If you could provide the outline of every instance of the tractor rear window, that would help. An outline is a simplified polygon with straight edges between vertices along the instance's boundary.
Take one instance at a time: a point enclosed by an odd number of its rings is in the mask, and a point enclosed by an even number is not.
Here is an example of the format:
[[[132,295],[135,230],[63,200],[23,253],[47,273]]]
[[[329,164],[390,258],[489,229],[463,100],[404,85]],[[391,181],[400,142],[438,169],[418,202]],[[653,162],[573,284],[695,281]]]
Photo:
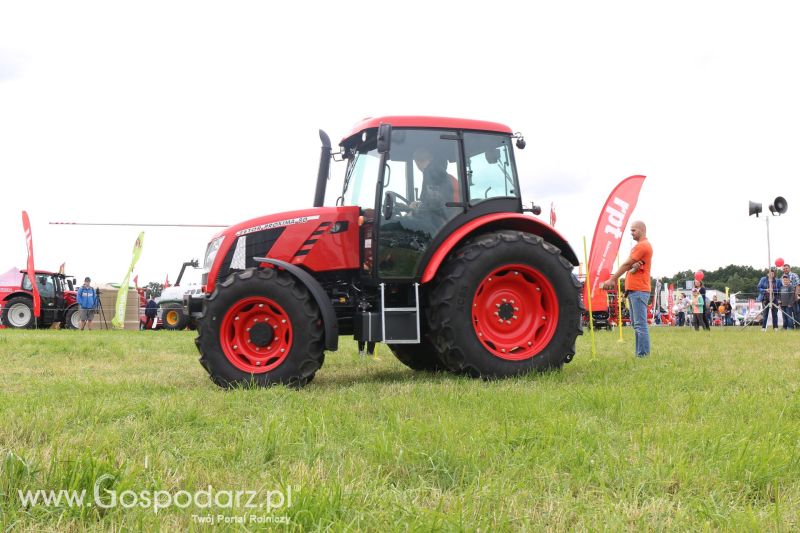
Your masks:
[[[469,180],[470,198],[473,204],[486,199],[500,197],[516,197],[520,195],[517,189],[517,179],[511,159],[510,138],[504,135],[477,133],[464,133],[464,146],[467,157],[467,173]]]

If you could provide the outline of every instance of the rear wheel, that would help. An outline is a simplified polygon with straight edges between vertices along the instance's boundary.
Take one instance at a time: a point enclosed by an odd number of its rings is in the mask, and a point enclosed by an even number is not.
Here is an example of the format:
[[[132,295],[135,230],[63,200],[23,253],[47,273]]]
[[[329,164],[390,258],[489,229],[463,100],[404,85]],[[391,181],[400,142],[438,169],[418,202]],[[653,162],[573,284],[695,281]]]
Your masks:
[[[188,319],[183,310],[181,304],[173,302],[171,303],[167,303],[162,306],[162,321],[164,329],[173,330],[182,330],[186,328],[188,321]]]
[[[33,303],[31,299],[23,296],[19,296],[10,299],[3,308],[2,313],[3,324],[10,328],[22,329],[34,327],[34,320]]]
[[[441,269],[430,297],[429,314],[432,338],[448,370],[459,373],[466,373],[475,377],[498,378],[522,374],[534,370],[559,368],[573,357],[575,339],[581,331],[581,316],[580,285],[571,272],[573,266],[560,255],[559,249],[544,241],[541,237],[517,231],[499,231],[478,237],[458,250]]]
[[[67,329],[79,329],[80,325],[80,315],[78,306],[74,306],[67,311],[64,322],[64,327]]]
[[[445,368],[440,361],[439,355],[431,341],[427,338],[423,338],[421,344],[389,344],[388,346],[398,360],[406,366],[417,371],[429,371],[433,372],[445,370]]]
[[[259,386],[267,386],[279,383],[300,388],[311,380],[324,361],[324,333],[320,309],[306,288],[289,273],[272,269],[249,269],[229,276],[204,303],[203,313],[198,322],[199,335],[195,342],[201,354],[200,361],[214,382],[223,387],[231,387],[241,384],[252,383]]]

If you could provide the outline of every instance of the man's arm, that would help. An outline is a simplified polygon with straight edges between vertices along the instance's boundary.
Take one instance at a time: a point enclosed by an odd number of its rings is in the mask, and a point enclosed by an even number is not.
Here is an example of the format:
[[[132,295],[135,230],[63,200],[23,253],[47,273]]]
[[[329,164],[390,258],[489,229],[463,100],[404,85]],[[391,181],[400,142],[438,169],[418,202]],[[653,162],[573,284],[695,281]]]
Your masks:
[[[609,279],[599,285],[601,289],[608,290],[615,288],[617,280],[626,272],[630,270],[634,272],[638,270],[642,265],[643,263],[634,259],[633,257],[629,257]]]

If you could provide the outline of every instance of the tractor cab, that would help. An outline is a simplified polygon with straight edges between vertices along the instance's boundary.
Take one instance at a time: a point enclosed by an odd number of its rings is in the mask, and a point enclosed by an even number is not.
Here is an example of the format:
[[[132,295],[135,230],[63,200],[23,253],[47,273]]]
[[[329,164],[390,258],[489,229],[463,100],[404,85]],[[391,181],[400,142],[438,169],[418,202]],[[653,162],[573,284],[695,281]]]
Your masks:
[[[347,165],[342,195],[337,199],[337,205],[360,206],[371,234],[365,236],[365,259],[362,266],[378,279],[409,279],[421,276],[420,268],[441,240],[472,218],[492,212],[523,211],[511,145],[511,131],[472,131],[452,128],[389,127],[375,124],[344,140],[342,146]]]

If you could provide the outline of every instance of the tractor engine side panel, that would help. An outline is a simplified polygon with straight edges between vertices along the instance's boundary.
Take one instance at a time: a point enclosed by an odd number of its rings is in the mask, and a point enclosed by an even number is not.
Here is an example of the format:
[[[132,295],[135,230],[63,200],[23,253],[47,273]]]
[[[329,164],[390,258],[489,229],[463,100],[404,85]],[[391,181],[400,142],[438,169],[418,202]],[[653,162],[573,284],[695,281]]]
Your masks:
[[[267,266],[254,261],[255,257],[268,257],[300,266],[311,272],[316,272],[357,269],[360,263],[359,218],[359,207],[342,207],[337,208],[325,208],[274,215],[242,223],[226,231],[223,247],[206,281],[206,293],[212,292],[216,283],[222,282],[234,271]]]

